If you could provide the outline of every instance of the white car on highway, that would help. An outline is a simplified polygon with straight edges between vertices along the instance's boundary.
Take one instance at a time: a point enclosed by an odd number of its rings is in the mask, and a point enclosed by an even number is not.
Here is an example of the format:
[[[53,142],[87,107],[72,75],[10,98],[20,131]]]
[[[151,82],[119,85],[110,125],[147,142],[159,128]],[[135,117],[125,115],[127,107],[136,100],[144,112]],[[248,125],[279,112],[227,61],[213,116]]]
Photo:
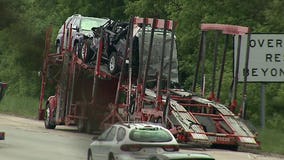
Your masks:
[[[154,154],[158,154],[168,152],[175,152],[179,151],[179,146],[174,136],[165,128],[159,125],[150,123],[124,123],[122,124],[115,124],[102,133],[98,138],[91,143],[88,152],[88,160],[119,160],[142,159],[146,159],[150,155]]]

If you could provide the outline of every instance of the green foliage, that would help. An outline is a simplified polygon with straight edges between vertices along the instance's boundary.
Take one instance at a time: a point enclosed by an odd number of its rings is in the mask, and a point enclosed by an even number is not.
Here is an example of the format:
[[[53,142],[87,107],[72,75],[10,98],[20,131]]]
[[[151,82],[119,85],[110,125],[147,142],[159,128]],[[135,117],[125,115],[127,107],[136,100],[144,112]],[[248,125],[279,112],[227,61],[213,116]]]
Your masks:
[[[155,0],[157,1],[149,0],[140,0],[136,1],[127,1],[127,5],[125,11],[126,14],[129,15],[133,15],[143,17],[147,17],[164,18],[168,18],[167,15],[166,7],[169,2],[168,0]]]
[[[284,141],[283,137],[284,137],[283,131],[276,129],[274,129],[268,128],[264,130],[260,130],[259,135],[259,140],[261,143],[261,150],[265,152],[271,152],[280,154],[284,154],[283,145],[284,145]]]
[[[36,106],[38,106],[39,102],[38,103],[38,98],[34,98],[29,96],[17,96],[6,94],[8,95],[5,95],[0,104],[0,112],[2,113],[6,113],[15,115],[23,117],[32,118],[37,118],[38,110]]]
[[[269,31],[283,32],[284,23],[284,15],[283,10],[284,2],[280,0],[273,0],[268,3],[267,7],[264,11],[265,19],[263,20],[265,25],[260,27],[264,27]]]
[[[1,19],[0,24],[0,29],[4,28],[17,21],[18,19],[19,14],[22,12],[24,8],[21,5],[23,4],[23,0],[18,0],[11,3],[11,1],[9,0],[0,0],[0,15]]]
[[[270,129],[271,128],[278,129],[278,130],[283,132],[284,130],[284,117],[282,113],[282,115],[279,113],[275,112],[271,114],[273,115],[270,117],[269,118],[267,121],[267,127],[268,125]]]

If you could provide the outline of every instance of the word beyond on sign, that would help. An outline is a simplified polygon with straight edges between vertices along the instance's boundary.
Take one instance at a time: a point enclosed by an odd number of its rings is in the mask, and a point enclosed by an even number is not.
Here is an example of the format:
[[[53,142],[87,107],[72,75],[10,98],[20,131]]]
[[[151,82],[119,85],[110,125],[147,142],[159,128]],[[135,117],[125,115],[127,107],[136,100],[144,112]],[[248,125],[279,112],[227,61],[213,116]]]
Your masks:
[[[243,73],[245,77],[245,72],[246,74],[247,72],[247,76],[258,77],[258,76],[265,77],[267,76],[272,77],[284,77],[284,69],[282,68],[250,68],[249,70],[248,68],[246,72],[245,71],[245,69],[243,69]]]

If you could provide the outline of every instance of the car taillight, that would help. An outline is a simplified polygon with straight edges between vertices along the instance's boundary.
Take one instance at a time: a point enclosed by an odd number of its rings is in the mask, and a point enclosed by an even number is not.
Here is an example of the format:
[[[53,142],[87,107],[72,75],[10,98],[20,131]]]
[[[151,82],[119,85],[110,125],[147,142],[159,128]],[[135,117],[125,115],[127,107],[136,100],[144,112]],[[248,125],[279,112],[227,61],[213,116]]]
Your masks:
[[[174,151],[179,151],[179,146],[175,145],[164,145],[166,146],[162,146],[162,147],[164,150],[169,152]]]
[[[123,151],[134,152],[138,151],[142,149],[142,146],[141,145],[133,144],[125,144],[127,145],[123,145],[119,148]]]

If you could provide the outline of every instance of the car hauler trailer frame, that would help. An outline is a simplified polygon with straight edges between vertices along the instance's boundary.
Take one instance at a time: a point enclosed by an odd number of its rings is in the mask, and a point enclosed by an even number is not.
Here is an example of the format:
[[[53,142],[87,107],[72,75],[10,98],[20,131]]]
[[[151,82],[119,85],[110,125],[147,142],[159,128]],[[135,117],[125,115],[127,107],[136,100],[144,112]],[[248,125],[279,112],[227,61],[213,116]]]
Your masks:
[[[136,35],[131,32],[129,36],[130,48],[129,56],[127,57],[129,61],[128,72],[121,71],[121,75],[118,81],[117,93],[113,113],[121,115],[125,120],[138,121],[146,121],[162,123],[176,135],[178,140],[183,143],[191,143],[209,145],[218,145],[243,146],[257,148],[259,147],[256,137],[252,132],[234,112],[236,101],[237,73],[235,73],[233,83],[234,91],[231,105],[227,106],[220,103],[220,89],[221,89],[223,69],[220,70],[219,87],[218,85],[217,99],[213,96],[215,91],[212,89],[210,98],[205,98],[191,91],[186,91],[182,88],[173,87],[173,79],[172,74],[174,69],[172,66],[175,62],[176,58],[175,47],[175,38],[174,34],[176,25],[174,21],[159,19],[134,17],[130,24],[130,28],[137,26],[142,26],[140,32],[141,37],[139,59],[140,63],[138,77],[133,76],[132,71],[132,49],[133,47],[131,43]],[[226,37],[225,47],[221,67],[224,68],[226,59],[224,57],[227,53],[228,39],[229,35],[240,36],[249,33],[248,27],[218,24],[201,24],[202,33],[201,46],[194,82],[193,91],[196,91],[196,84],[199,72],[204,77],[204,70],[200,71],[198,66],[202,65],[202,69],[204,69],[206,44],[205,41],[205,32],[214,31],[223,33]],[[102,122],[104,124],[114,117],[110,115]],[[145,31],[146,26],[150,26],[151,31]],[[125,97],[124,101],[118,101],[122,95]],[[240,40],[237,45],[240,49]],[[152,89],[148,87],[152,85]],[[217,72],[215,67],[214,72]],[[176,130],[181,128],[181,131]]]
[[[107,72],[106,66],[100,66],[96,67],[85,64],[82,60],[78,58],[71,47],[61,50],[59,54],[50,52],[50,39],[52,30],[51,28],[47,31],[46,38],[46,44],[45,55],[42,73],[42,80],[41,93],[39,107],[39,119],[45,121],[45,127],[49,129],[54,129],[58,125],[77,125],[79,130],[84,132],[98,129],[98,124],[109,110],[108,104],[114,101],[115,93],[114,91],[117,85],[117,81],[115,77]],[[49,97],[46,102],[44,108],[44,98],[47,84],[56,84],[56,91],[55,95]],[[71,46],[70,41],[72,36],[70,31],[67,37],[66,33],[63,34],[64,39],[62,41],[64,44],[64,41]]]
[[[211,98],[204,98],[204,94],[200,96],[195,93],[197,84],[198,74],[204,75],[205,45],[205,32],[213,30],[225,34],[227,40],[229,35],[240,35],[245,34],[249,31],[247,27],[217,24],[201,24],[202,34],[199,57],[194,81],[193,91],[187,91],[174,85],[178,82],[177,77],[177,56],[175,42],[175,32],[176,24],[174,21],[162,19],[133,17],[130,21],[125,45],[123,61],[120,72],[116,75],[111,74],[103,63],[102,55],[106,47],[104,41],[105,30],[100,27],[100,41],[96,58],[95,66],[87,65],[73,53],[71,46],[68,50],[63,50],[58,54],[50,53],[50,38],[51,30],[47,32],[47,40],[43,70],[42,75],[42,89],[39,108],[39,119],[45,119],[45,128],[54,129],[56,125],[77,125],[79,130],[90,132],[105,128],[111,124],[121,121],[143,121],[160,123],[169,129],[177,138],[182,143],[191,143],[208,145],[215,144],[220,144],[238,146],[246,146],[259,147],[255,136],[251,131],[230,108],[235,108],[232,105],[228,106],[221,104],[219,99],[214,97],[215,93],[214,87],[212,87]],[[49,78],[56,81],[57,86],[55,95],[48,98],[45,109],[43,106],[45,87]],[[138,37],[139,41],[139,53],[134,52],[133,40]],[[133,57],[138,56],[133,54],[139,54],[138,72],[134,70],[135,66]],[[224,68],[227,42],[226,40],[221,68]],[[219,84],[222,84],[222,73],[225,70],[221,69],[220,74]],[[65,35],[67,42],[72,36],[70,30],[68,37]],[[238,79],[234,79],[234,86],[236,87]],[[232,104],[236,105],[234,96],[232,99]],[[220,94],[219,89],[222,87],[219,85],[217,95]],[[213,76],[217,70],[214,66]],[[202,70],[199,71],[200,64]]]

